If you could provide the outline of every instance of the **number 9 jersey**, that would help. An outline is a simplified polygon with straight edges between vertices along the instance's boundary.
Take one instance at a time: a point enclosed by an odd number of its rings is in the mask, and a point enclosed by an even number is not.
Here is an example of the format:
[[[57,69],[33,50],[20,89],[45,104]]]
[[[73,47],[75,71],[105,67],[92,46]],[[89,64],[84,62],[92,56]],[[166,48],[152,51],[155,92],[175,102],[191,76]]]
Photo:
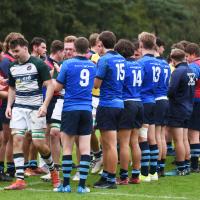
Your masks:
[[[92,111],[92,90],[96,73],[96,65],[85,57],[79,56],[74,57],[74,58],[64,61],[60,72],[57,78],[57,81],[61,84],[63,84],[65,91],[64,100],[63,111],[81,110],[85,110]]]

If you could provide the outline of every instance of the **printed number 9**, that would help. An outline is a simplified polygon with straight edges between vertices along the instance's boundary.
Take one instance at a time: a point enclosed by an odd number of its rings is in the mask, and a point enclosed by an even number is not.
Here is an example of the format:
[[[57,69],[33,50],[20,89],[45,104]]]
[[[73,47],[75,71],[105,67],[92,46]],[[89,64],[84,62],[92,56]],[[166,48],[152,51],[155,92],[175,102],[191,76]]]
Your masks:
[[[82,71],[81,69],[80,76],[80,80],[81,78],[80,82],[80,86],[84,87],[88,86],[89,82],[89,77],[90,73],[88,69],[83,69]]]

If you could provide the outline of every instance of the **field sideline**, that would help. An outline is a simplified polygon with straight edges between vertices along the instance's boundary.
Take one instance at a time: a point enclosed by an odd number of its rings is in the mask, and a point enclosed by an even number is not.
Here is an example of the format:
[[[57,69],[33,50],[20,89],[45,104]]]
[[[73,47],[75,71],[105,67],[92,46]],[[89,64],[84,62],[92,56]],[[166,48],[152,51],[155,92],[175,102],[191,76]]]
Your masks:
[[[104,199],[109,200],[114,200],[119,199],[126,200],[130,199],[139,200],[162,200],[166,199],[173,200],[200,200],[200,191],[199,186],[200,178],[200,174],[193,174],[188,176],[182,177],[170,177],[160,178],[158,182],[142,183],[138,185],[118,186],[118,190],[101,190],[92,188],[93,183],[99,178],[99,175],[92,175],[90,174],[88,179],[87,184],[91,189],[91,193],[82,195],[76,193],[77,182],[71,181],[72,190],[72,194],[64,193],[56,193],[52,191],[51,183],[44,182],[39,179],[39,177],[30,177],[26,179],[28,186],[27,190],[19,191],[4,191],[3,187],[9,184],[4,182],[0,182],[0,200],[17,200],[15,199],[24,200],[31,200],[48,199],[48,200],[59,199],[60,200],[70,198],[70,200],[74,200],[78,198],[85,200],[91,200],[95,198],[95,200],[100,200]],[[172,161],[171,157],[168,158],[168,163]],[[171,165],[169,165],[168,169],[174,167]],[[73,175],[75,172],[73,170]]]

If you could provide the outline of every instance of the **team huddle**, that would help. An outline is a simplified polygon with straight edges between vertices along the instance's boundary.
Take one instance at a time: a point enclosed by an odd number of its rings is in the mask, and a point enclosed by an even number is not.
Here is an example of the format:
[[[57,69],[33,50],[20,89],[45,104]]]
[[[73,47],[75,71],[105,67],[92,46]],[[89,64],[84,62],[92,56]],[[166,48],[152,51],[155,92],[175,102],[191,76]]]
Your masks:
[[[91,190],[85,185],[91,167],[91,174],[100,173],[100,179],[94,184],[94,188],[105,189],[116,189],[117,185],[138,184],[142,182],[158,181],[159,177],[170,176],[182,176],[200,172],[198,162],[200,151],[199,133],[200,129],[200,49],[197,44],[185,41],[173,44],[168,61],[162,57],[164,50],[164,42],[151,33],[143,32],[138,35],[138,40],[133,42],[126,39],[117,40],[115,34],[110,31],[104,31],[99,34],[95,33],[90,35],[89,40],[84,37],[66,36],[63,42],[55,39],[51,44],[49,56],[46,51],[46,40],[36,37],[30,43],[19,33],[10,33],[1,46],[0,63],[0,93],[1,103],[0,116],[1,120],[0,149],[0,181],[10,181],[15,177],[16,181],[4,189],[7,190],[21,190],[27,187],[24,177],[47,173],[40,179],[51,180],[55,192],[71,192],[70,182],[72,169],[76,167],[77,172],[72,179],[79,181],[77,193],[87,193]],[[166,154],[170,152],[175,154],[176,169],[165,173]],[[71,161],[74,143],[76,146],[77,166]],[[119,177],[116,177],[118,162],[120,166]],[[132,168],[131,177],[127,174],[130,164]],[[63,181],[60,180],[59,170],[62,170]],[[7,171],[4,170],[4,163],[5,159],[7,163]],[[96,129],[100,131],[99,139],[95,133]],[[172,140],[174,143],[175,153],[172,148]],[[62,167],[60,163],[60,155],[62,155]],[[36,159],[39,152],[39,165]]]

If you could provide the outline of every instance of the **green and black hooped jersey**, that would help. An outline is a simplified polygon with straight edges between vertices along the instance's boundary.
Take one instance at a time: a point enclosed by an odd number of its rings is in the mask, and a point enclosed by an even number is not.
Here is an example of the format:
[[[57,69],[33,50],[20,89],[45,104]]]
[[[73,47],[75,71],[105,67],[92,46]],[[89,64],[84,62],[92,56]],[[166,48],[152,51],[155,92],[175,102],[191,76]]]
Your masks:
[[[52,79],[50,77],[48,67],[42,60],[31,56],[28,61],[22,64],[20,64],[17,62],[12,63],[10,67],[9,78],[9,86],[14,87],[15,87],[16,91],[16,96],[15,100],[14,107],[27,108],[35,110],[39,109],[43,102],[42,85],[44,81]]]

